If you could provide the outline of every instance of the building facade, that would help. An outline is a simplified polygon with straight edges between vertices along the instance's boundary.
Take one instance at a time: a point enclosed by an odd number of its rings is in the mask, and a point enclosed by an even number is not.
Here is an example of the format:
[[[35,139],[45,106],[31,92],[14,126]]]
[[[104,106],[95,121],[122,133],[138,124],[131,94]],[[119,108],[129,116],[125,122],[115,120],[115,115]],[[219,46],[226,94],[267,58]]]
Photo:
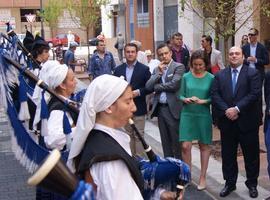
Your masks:
[[[6,27],[5,23],[9,20],[17,34],[25,33],[26,31],[25,27],[27,26],[29,31],[32,29],[32,34],[36,31],[41,31],[41,19],[37,15],[41,7],[40,2],[42,2],[43,9],[47,4],[49,0],[9,0],[7,1],[0,1],[0,32],[6,32]],[[50,29],[44,21],[44,27],[45,39],[49,39],[59,33],[68,33],[69,30],[75,33],[81,38],[81,42],[85,44],[86,42],[86,31],[82,30],[79,24],[74,22],[71,17],[68,11],[64,9],[63,15],[59,17],[58,28],[52,33]],[[89,38],[96,36],[95,30],[93,28],[89,34]],[[31,22],[31,19],[35,15],[35,21]],[[30,22],[29,20],[29,15],[30,17]]]

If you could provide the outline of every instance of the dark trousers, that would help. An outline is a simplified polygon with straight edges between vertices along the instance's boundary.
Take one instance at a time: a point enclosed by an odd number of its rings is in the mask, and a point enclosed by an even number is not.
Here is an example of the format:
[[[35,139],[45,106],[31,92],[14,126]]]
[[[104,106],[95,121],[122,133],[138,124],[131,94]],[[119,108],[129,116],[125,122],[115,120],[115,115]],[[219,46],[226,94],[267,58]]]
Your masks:
[[[237,154],[238,144],[240,144],[244,158],[245,167],[247,178],[245,183],[247,187],[253,186],[257,187],[257,179],[259,175],[260,158],[259,155],[259,137],[258,133],[259,127],[253,130],[246,132],[242,132],[239,128],[236,122],[232,122],[232,126],[228,129],[224,130],[221,129],[221,136],[222,158],[222,166],[223,176],[226,182],[226,185],[235,185],[237,180],[238,173]]]
[[[171,113],[169,109],[168,105],[158,105],[158,124],[160,132],[161,140],[164,156],[165,157],[174,157],[180,159],[181,159],[180,147],[179,142],[179,119],[175,119]]]

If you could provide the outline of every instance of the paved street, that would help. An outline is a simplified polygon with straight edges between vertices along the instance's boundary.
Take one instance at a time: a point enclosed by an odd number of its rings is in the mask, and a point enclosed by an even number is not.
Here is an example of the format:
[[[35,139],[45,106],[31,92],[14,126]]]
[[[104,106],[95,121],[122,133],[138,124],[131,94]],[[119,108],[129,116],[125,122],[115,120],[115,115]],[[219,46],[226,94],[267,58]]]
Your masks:
[[[11,129],[8,123],[7,118],[4,114],[2,109],[0,109],[0,161],[1,159],[0,166],[0,200],[30,200],[35,199],[35,188],[27,186],[26,182],[29,175],[27,171],[25,170],[15,158],[13,153],[11,150],[10,133]]]

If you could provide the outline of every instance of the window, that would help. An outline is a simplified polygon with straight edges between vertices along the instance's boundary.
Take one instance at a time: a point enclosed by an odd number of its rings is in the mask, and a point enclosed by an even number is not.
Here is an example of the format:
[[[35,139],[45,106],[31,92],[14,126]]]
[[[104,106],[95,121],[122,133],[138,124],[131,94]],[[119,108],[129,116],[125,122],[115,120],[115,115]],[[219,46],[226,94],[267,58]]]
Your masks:
[[[137,13],[148,13],[148,0],[138,0],[137,3]]]
[[[149,13],[148,0],[138,0],[137,3],[137,23],[138,27],[149,27]]]

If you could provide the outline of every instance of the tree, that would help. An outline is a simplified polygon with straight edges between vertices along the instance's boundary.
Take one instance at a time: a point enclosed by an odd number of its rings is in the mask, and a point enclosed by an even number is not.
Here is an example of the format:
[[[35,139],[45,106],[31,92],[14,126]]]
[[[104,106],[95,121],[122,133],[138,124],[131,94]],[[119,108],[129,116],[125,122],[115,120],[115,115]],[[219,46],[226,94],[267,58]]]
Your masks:
[[[216,35],[215,39],[219,41],[222,38],[224,41],[224,48],[225,58],[227,58],[229,44],[228,43],[230,38],[236,34],[248,21],[251,17],[255,15],[255,13],[261,10],[263,11],[262,13],[270,15],[270,6],[268,2],[270,0],[262,0],[257,4],[252,7],[245,4],[245,0],[180,0],[182,11],[186,9],[193,12],[198,16],[204,20],[204,22],[208,24],[215,31]],[[205,19],[209,18],[213,19],[212,23],[208,20]],[[184,12],[180,13],[184,16]]]
[[[53,38],[56,28],[57,30],[58,24],[58,20],[61,15],[63,11],[63,4],[62,0],[48,0],[48,1],[45,7],[44,8],[38,15],[44,19],[45,23],[50,27],[51,35]]]
[[[108,2],[108,0],[75,0],[77,1],[71,0],[67,0],[67,7],[71,16],[72,20],[76,23],[80,25],[81,29],[86,32],[87,43],[88,47],[88,55],[90,54],[89,43],[88,44],[89,38],[89,33],[91,29],[91,28],[95,28],[99,24],[100,14],[100,8],[102,5],[106,5]]]

